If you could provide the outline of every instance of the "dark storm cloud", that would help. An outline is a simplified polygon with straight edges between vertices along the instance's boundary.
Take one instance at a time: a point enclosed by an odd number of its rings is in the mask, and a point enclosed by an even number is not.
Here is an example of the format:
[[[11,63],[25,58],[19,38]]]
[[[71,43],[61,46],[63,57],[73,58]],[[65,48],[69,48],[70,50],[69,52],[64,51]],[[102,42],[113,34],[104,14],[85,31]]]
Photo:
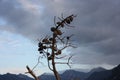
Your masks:
[[[18,2],[16,1],[18,0],[10,0],[12,1],[6,0],[1,0],[0,3],[0,18],[3,18],[6,22],[8,24],[3,27],[1,27],[1,29],[6,30],[20,34],[22,34],[22,35],[27,37],[31,39],[40,38],[38,37],[42,35],[46,33],[43,31],[47,31],[45,26],[47,26],[45,22],[44,23],[44,18],[42,18],[40,14],[33,14],[35,13],[31,10],[29,11],[23,8],[21,4]],[[10,29],[13,28],[12,30]]]
[[[78,48],[71,51],[74,51],[78,57],[80,61],[76,61],[83,64],[92,64],[90,63],[96,64],[100,64],[104,63],[111,64],[116,65],[114,64],[119,64],[120,58],[119,60],[120,52],[120,46],[119,48],[120,42],[120,15],[120,8],[119,10],[120,4],[120,0],[73,0],[43,0],[37,1],[36,5],[39,5],[43,7],[40,11],[33,6],[31,8],[32,3],[27,3],[31,0],[25,0],[28,2],[24,2],[24,0],[20,0],[22,1],[20,3],[19,0],[8,1],[10,0],[1,0],[0,3],[0,17],[4,19],[7,23],[6,27],[0,29],[2,29],[21,34],[26,37],[33,40],[34,39],[38,38],[42,35],[49,33],[49,27],[54,26],[53,23],[53,17],[56,16],[60,16],[62,12],[65,15],[76,14],[77,16],[74,21],[72,25],[76,26],[75,28],[67,30],[68,34],[72,33],[76,35],[73,37],[74,41],[78,44]],[[33,12],[35,11],[33,10],[37,11],[39,12]],[[97,58],[97,60],[93,59]]]

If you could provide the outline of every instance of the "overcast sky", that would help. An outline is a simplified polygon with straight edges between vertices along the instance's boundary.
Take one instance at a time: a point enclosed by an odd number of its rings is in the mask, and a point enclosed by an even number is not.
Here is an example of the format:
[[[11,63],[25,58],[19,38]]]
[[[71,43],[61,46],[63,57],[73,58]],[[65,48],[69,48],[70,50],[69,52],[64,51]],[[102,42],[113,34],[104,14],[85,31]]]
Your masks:
[[[72,60],[75,64],[74,67],[79,68],[87,68],[95,66],[102,66],[106,68],[110,68],[120,63],[120,10],[120,0],[68,0],[0,0],[0,60],[0,73],[11,72],[23,72],[26,70],[24,69],[26,65],[31,65],[29,66],[33,67],[37,61],[36,59],[39,55],[37,51],[37,39],[42,37],[48,34],[50,34],[50,27],[54,26],[53,20],[54,16],[56,16],[60,17],[62,13],[66,16],[73,14],[77,15],[77,16],[74,20],[72,25],[76,26],[74,27],[76,28],[68,29],[66,32],[69,34],[74,34],[73,39],[73,43],[77,44],[77,48],[73,49],[67,49],[71,54],[75,54],[75,55]],[[47,68],[47,65],[46,68],[42,68],[41,73]]]

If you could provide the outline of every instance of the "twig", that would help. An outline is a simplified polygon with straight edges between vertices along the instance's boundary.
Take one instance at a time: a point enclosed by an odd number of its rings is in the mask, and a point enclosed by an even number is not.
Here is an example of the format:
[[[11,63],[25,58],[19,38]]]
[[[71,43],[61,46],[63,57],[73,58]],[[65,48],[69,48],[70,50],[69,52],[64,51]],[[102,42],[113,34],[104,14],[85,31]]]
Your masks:
[[[41,55],[40,57],[39,55],[37,64],[33,67],[32,72],[39,64],[39,63],[43,64],[44,63],[40,62]]]
[[[61,38],[57,36],[57,37],[64,45],[64,43],[63,39],[65,38],[64,36],[61,40]]]
[[[72,55],[68,58],[68,62],[55,62],[55,64],[67,64],[71,69],[70,63],[70,59],[74,56]]]

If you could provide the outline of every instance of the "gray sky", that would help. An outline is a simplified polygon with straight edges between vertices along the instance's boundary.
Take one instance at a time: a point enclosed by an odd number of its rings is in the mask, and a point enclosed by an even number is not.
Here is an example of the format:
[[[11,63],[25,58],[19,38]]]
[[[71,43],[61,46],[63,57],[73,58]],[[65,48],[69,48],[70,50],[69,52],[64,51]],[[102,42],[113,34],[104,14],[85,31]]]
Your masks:
[[[70,0],[0,0],[0,32],[6,31],[11,33],[14,34],[23,36],[23,37],[28,39],[33,42],[37,39],[42,37],[50,33],[50,27],[54,26],[53,20],[54,16],[61,16],[62,13],[66,16],[73,14],[77,15],[77,16],[73,22],[74,27],[76,28],[68,29],[66,32],[69,34],[73,33],[74,35],[73,39],[75,44],[76,42],[77,44],[77,48],[75,49],[67,49],[69,50],[71,54],[75,54],[75,57],[71,60],[75,63],[83,65],[111,65],[109,66],[118,65],[120,62],[120,21],[120,0]],[[35,45],[37,44],[33,43],[31,43]]]

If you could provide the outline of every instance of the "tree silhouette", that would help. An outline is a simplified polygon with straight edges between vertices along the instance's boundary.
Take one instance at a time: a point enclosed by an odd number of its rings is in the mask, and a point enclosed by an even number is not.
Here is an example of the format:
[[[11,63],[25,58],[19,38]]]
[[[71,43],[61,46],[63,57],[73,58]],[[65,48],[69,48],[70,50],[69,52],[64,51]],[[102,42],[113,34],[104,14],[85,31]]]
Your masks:
[[[72,58],[72,54],[68,59],[67,62],[57,62],[54,60],[58,59],[62,59],[66,56],[61,57],[58,55],[61,55],[63,50],[67,48],[67,47],[71,47],[75,48],[75,45],[74,47],[72,43],[71,45],[70,38],[74,35],[64,36],[63,37],[64,31],[63,33],[62,28],[74,27],[70,25],[74,18],[75,16],[76,18],[76,16],[72,14],[73,15],[67,16],[69,17],[64,18],[62,14],[60,19],[60,17],[58,17],[59,22],[58,20],[56,23],[56,17],[54,17],[54,23],[55,27],[51,27],[52,36],[46,36],[40,40],[39,39],[38,48],[39,46],[38,50],[40,54],[40,57],[38,58],[38,62],[32,70],[27,66],[26,67],[28,71],[28,73],[29,73],[33,76],[35,80],[39,80],[33,72],[33,69],[40,63],[39,59],[41,56],[46,58],[47,60],[49,69],[54,73],[56,80],[61,80],[61,79],[56,69],[56,64],[66,64],[70,67],[72,67],[68,64],[70,64],[70,59]],[[64,45],[61,47],[63,48],[58,47],[59,45],[60,44]]]

